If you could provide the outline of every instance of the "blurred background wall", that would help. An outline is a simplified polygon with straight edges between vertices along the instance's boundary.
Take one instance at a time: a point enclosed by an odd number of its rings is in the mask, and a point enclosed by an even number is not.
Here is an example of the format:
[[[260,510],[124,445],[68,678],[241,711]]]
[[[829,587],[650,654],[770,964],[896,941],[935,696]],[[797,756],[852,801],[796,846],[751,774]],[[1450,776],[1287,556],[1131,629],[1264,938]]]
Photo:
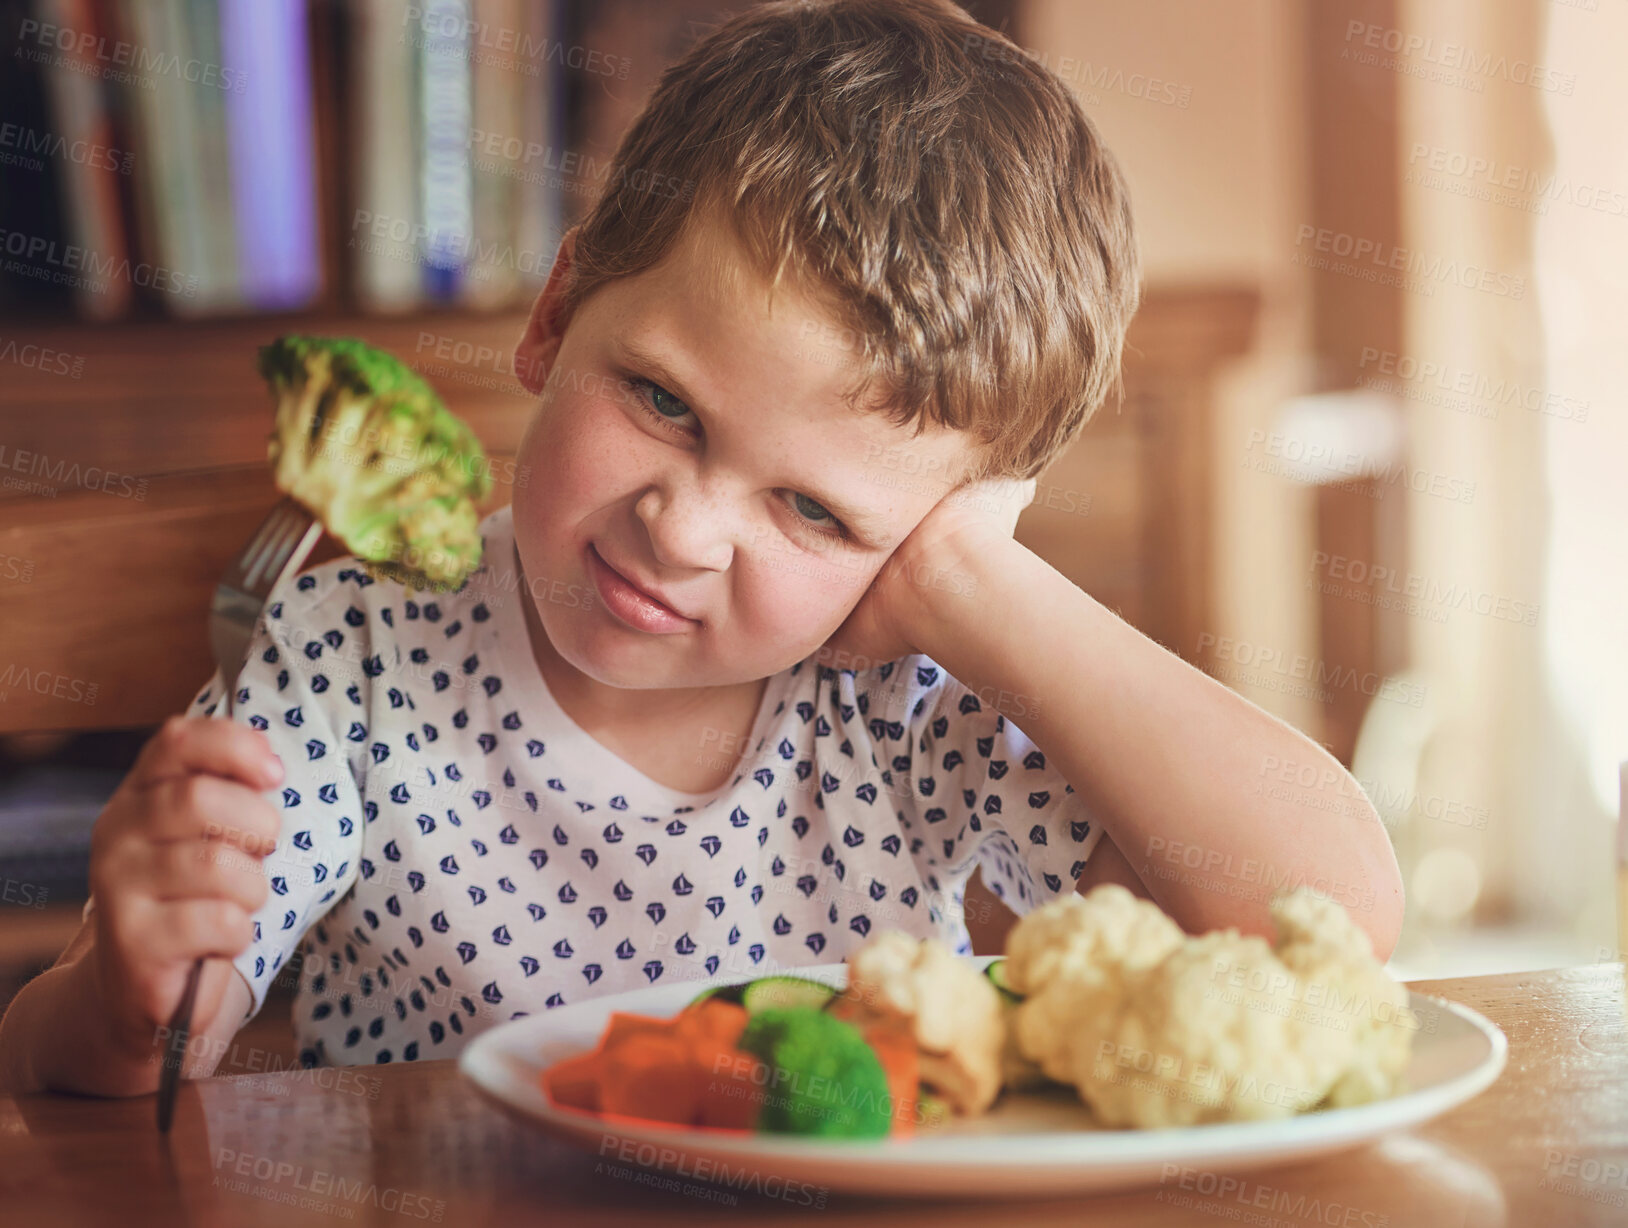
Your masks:
[[[1018,537],[1142,630],[1334,750],[1383,813],[1407,877],[1409,914],[1394,966],[1403,975],[1446,975],[1621,958],[1611,926],[1617,761],[1628,757],[1628,672],[1623,319],[1628,319],[1628,90],[1612,58],[1628,43],[1628,8],[1599,2],[1188,0],[991,0],[967,5],[1071,86],[1129,174],[1146,271],[1147,301],[1130,334],[1124,404],[1107,407],[1045,476]],[[0,959],[15,980],[50,962],[77,918],[89,826],[143,739],[210,674],[202,622],[216,577],[275,499],[264,458],[269,403],[253,369],[253,347],[283,331],[346,332],[389,347],[417,368],[480,433],[499,476],[491,506],[513,493],[502,475],[530,412],[508,354],[563,232],[603,187],[616,142],[663,68],[730,10],[697,0],[0,0],[0,724]],[[994,946],[1009,918],[980,890],[964,904],[982,950]],[[1262,788],[1296,790],[1297,764],[1262,764]]]

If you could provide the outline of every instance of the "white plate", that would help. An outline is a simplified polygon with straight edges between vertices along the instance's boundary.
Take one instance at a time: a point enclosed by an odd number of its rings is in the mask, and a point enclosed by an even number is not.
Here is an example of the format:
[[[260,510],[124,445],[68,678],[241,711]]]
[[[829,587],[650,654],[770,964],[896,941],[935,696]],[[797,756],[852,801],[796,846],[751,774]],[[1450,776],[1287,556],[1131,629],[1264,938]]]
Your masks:
[[[481,1091],[518,1116],[588,1148],[608,1162],[634,1164],[739,1187],[774,1189],[771,1179],[844,1192],[886,1195],[1042,1196],[1133,1188],[1157,1183],[1177,1165],[1234,1173],[1304,1160],[1362,1144],[1386,1133],[1427,1121],[1475,1096],[1495,1080],[1506,1062],[1507,1041],[1495,1024],[1461,1005],[1410,992],[1411,1006],[1421,1017],[1409,1067],[1409,1092],[1362,1106],[1305,1113],[1280,1121],[1224,1123],[1165,1130],[1102,1130],[1071,1091],[1004,1095],[992,1111],[909,1139],[816,1140],[784,1135],[734,1135],[668,1125],[607,1124],[585,1114],[551,1105],[540,1087],[540,1073],[555,1061],[595,1047],[613,1010],[663,1017],[676,1013],[707,985],[740,983],[738,975],[680,982],[583,1002],[503,1024],[476,1037],[461,1053],[458,1069]],[[846,985],[846,965],[834,964],[784,970],[840,988]],[[996,957],[977,957],[979,967]]]

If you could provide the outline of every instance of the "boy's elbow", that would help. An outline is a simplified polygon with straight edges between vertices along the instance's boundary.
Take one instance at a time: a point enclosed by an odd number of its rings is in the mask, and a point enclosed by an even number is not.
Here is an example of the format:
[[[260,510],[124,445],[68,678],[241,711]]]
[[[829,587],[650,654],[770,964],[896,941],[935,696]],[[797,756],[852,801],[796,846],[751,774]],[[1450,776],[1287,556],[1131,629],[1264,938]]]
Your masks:
[[[1372,915],[1365,927],[1372,943],[1375,958],[1383,963],[1389,960],[1398,943],[1403,920],[1403,902],[1401,885],[1399,875],[1393,891],[1389,891],[1389,901],[1384,890],[1376,890],[1375,905]]]
[[[1405,905],[1403,879],[1387,832],[1377,812],[1370,807],[1371,831],[1378,833],[1364,857],[1369,885],[1369,906],[1352,917],[1369,935],[1376,959],[1387,962],[1397,945],[1404,919]]]

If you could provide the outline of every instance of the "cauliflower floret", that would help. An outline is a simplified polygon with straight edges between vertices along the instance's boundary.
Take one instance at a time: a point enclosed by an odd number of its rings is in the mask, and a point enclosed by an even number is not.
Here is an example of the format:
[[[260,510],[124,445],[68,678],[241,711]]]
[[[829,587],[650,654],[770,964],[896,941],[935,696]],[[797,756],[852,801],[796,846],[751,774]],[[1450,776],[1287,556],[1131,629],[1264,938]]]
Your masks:
[[[1017,1012],[1021,1003],[1003,1000],[1001,1006],[1005,1036],[1000,1057],[1000,1082],[1002,1088],[1014,1091],[1028,1091],[1045,1087],[1051,1081],[1039,1064],[1024,1055],[1017,1034]]]
[[[1336,1107],[1369,1102],[1401,1091],[1410,1057],[1412,1038],[1422,1024],[1410,1006],[1408,990],[1388,975],[1373,955],[1371,940],[1340,905],[1303,889],[1273,902],[1272,913],[1279,937],[1276,954],[1299,981],[1294,995],[1308,1017],[1319,1012],[1332,1027],[1349,1027],[1356,1041],[1354,1059],[1330,1089],[1329,1103]]]
[[[956,1113],[979,1114],[990,1106],[1001,1087],[1001,1056],[1006,1031],[998,993],[979,969],[955,956],[943,943],[892,930],[879,932],[848,958],[849,987],[844,997],[845,1013],[908,1022],[920,1052],[920,1081],[937,1090]]]
[[[1154,965],[1180,947],[1185,935],[1160,908],[1116,884],[1103,884],[1089,893],[1056,900],[1024,916],[1008,935],[1005,971],[1013,991],[1027,995],[1011,1017],[1020,1054],[1037,1063],[1049,1079],[1072,1082],[1075,1065],[1072,1048],[1080,1033],[1076,1020],[1101,1017],[1111,1010],[1122,994],[1125,973]]]
[[[1117,884],[1102,884],[1086,895],[1073,894],[1045,905],[1021,918],[1007,937],[1005,969],[1009,986],[1020,995],[1033,995],[1059,975],[1075,978],[1105,975],[1110,966],[1146,967],[1158,962],[1181,945],[1185,934],[1161,909]]]
[[[1169,1127],[1212,1121],[1281,1118],[1313,1107],[1352,1057],[1352,1033],[1306,1023],[1285,1009],[1276,989],[1293,980],[1263,939],[1227,930],[1192,939],[1162,962],[1129,977],[1112,1013],[1086,1022],[1073,1047],[1073,1081],[1102,1123],[1112,1126]]]
[[[1406,989],[1392,981],[1374,960],[1368,939],[1340,907],[1303,889],[1273,905],[1280,947],[1230,929],[1187,939],[1157,907],[1111,884],[1083,896],[1056,902],[1027,917],[1013,930],[1008,950],[1022,952],[1022,962],[1008,980],[1032,988],[1014,1016],[1018,1048],[1054,1079],[1072,1083],[1105,1126],[1163,1127],[1222,1120],[1284,1117],[1323,1104],[1352,1104],[1390,1093],[1405,1071],[1412,1030]]]

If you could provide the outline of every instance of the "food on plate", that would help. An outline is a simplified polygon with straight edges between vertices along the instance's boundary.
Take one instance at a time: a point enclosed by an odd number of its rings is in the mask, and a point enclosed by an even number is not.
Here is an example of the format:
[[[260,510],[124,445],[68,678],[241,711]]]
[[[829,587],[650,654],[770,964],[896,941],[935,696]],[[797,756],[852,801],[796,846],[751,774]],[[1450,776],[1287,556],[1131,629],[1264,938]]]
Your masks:
[[[1080,999],[1096,992],[1113,992],[1127,968],[1149,967],[1180,946],[1185,934],[1163,911],[1121,888],[1106,892],[1099,888],[1085,895],[1073,894],[1026,915],[1008,934],[1005,959],[992,967],[1007,990],[1023,1000],[1008,1011],[1009,1047],[1005,1061],[1008,1086],[1030,1088],[1049,1080],[1072,1083],[1067,1038],[1071,1036]],[[1036,991],[1048,983],[1069,989],[1042,995]]]
[[[756,1122],[760,1130],[826,1137],[871,1138],[887,1136],[894,1113],[888,1076],[876,1051],[857,1028],[815,1007],[769,1007],[752,1014],[737,1047],[756,1056],[770,1073]]]
[[[1047,1087],[1051,1082],[1037,1063],[1024,1056],[1017,1042],[1015,1017],[1017,1008],[1024,1000],[1010,988],[1006,980],[1005,959],[1000,959],[988,965],[984,973],[996,989],[1001,1005],[1003,1040],[999,1060],[1001,1089],[1017,1092],[1031,1091]]]
[[[1402,1091],[1416,1019],[1405,988],[1383,972],[1367,937],[1342,907],[1303,888],[1272,903],[1278,944],[1231,929],[1189,937],[1155,905],[1111,883],[1043,906],[1019,921],[1008,937],[1006,957],[980,969],[937,940],[879,931],[849,956],[845,991],[808,978],[779,975],[705,989],[671,1020],[613,1013],[597,1050],[554,1064],[541,1077],[556,1104],[594,1112],[702,1127],[836,1138],[904,1137],[959,1116],[978,1116],[1007,1091],[1071,1085],[1100,1125],[1112,1128],[1170,1127],[1220,1121],[1280,1118],[1315,1108],[1358,1104]]]
[[[1373,955],[1371,941],[1338,904],[1303,890],[1278,900],[1272,912],[1279,934],[1278,957],[1303,985],[1334,990],[1323,994],[1328,1008],[1339,1010],[1349,1020],[1356,1053],[1330,1089],[1326,1100],[1331,1108],[1359,1104],[1394,1094],[1404,1086],[1413,1036],[1422,1023],[1409,1006],[1408,990],[1388,975]]]
[[[1024,999],[1012,1015],[1019,1049],[1052,1079],[1073,1084],[1100,1123],[1112,1127],[1166,1127],[1218,1121],[1279,1118],[1318,1107],[1360,1103],[1400,1090],[1416,1025],[1405,988],[1383,973],[1366,935],[1341,907],[1303,888],[1271,905],[1279,939],[1276,951],[1262,939],[1230,929],[1188,938],[1159,908],[1115,884],[1044,906],[1018,922],[1009,938],[1003,978]]]
[[[705,990],[670,1020],[613,1012],[597,1049],[553,1064],[542,1073],[542,1087],[555,1104],[597,1113],[719,1129],[841,1138],[904,1137],[947,1118],[946,1105],[921,1091],[918,1049],[911,1028],[900,1020],[871,1016],[848,1018],[829,1008],[840,1000],[834,989],[806,978],[776,976]]]
[[[491,492],[491,474],[475,432],[449,411],[425,381],[394,357],[357,339],[286,335],[259,349],[259,369],[278,400],[268,451],[277,488],[303,505],[374,574],[396,579],[411,587],[443,591],[457,588],[480,563],[482,547],[476,503]]]
[[[554,1064],[543,1073],[543,1090],[558,1104],[603,1114],[730,1129],[749,1129],[755,1110],[750,1097],[756,1089],[757,1060],[735,1047],[748,1023],[747,1011],[738,1004],[719,1001],[697,1002],[670,1020],[613,1012],[597,1049]]]
[[[919,1080],[937,1093],[954,1113],[972,1116],[986,1111],[1001,1089],[1001,1059],[1007,1033],[999,994],[991,980],[972,964],[958,957],[935,938],[918,940],[901,931],[881,931],[848,957],[848,989],[830,1008],[846,1017],[861,1021],[893,1022],[909,1029],[920,1055]]]

